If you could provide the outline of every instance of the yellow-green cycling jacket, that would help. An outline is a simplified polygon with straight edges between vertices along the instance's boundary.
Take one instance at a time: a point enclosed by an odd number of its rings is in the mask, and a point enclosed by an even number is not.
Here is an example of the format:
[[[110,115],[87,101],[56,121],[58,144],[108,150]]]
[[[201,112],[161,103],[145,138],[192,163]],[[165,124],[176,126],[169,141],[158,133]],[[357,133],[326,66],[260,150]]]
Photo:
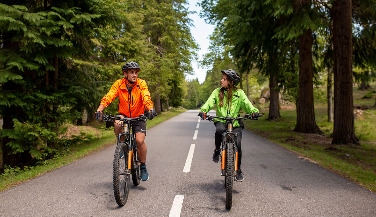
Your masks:
[[[224,93],[223,106],[219,106],[219,96],[221,88],[218,88],[213,91],[208,99],[205,104],[201,106],[200,111],[207,113],[216,106],[216,116],[225,117],[237,117],[241,109],[248,114],[257,113],[260,111],[254,107],[245,94],[243,90],[239,89],[233,91],[232,101],[229,106],[227,102],[227,95],[228,93],[226,89]],[[241,125],[235,120],[233,127],[238,127]],[[217,119],[215,122],[219,121],[225,123],[225,121]]]

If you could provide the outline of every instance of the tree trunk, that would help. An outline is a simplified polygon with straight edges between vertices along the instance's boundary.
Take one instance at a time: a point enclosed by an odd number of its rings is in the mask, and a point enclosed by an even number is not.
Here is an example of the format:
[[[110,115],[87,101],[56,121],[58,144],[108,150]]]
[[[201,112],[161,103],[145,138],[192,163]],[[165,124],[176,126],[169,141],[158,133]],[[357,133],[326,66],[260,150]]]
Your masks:
[[[359,141],[355,135],[353,105],[353,84],[352,80],[353,76],[352,67],[352,25],[351,21],[352,17],[352,4],[351,0],[334,0],[331,13],[333,22],[333,45],[335,69],[334,74],[334,123],[332,144],[359,144]]]
[[[312,32],[311,30],[306,30],[299,38],[299,87],[297,103],[297,122],[294,130],[298,132],[305,133],[324,134],[317,125],[315,119],[314,105],[313,90],[313,78],[312,47],[313,43]]]
[[[269,108],[269,113],[268,120],[276,120],[280,119],[281,115],[280,117],[279,94],[279,90],[278,86],[277,77],[278,76],[276,71],[270,73],[269,84],[270,98],[269,96],[270,101]]]
[[[161,113],[161,108],[162,110],[161,105],[160,95],[159,94],[155,94],[154,96],[154,100],[153,98],[155,112],[159,114]]]
[[[328,69],[327,86],[327,100],[328,106],[327,108],[328,122],[332,122],[334,121],[333,108],[333,87],[332,89],[333,83],[333,75],[332,70],[334,69]]]
[[[168,97],[166,100],[166,109],[164,110],[169,111],[170,109],[170,105]]]

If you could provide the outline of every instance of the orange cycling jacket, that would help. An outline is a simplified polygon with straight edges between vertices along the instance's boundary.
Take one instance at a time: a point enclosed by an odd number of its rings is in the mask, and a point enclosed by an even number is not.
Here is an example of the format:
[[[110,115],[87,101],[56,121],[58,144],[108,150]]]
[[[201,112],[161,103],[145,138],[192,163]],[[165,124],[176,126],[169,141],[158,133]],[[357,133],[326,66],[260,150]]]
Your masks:
[[[118,112],[128,117],[137,117],[144,114],[145,110],[152,110],[154,107],[146,82],[144,80],[137,78],[136,84],[134,85],[132,89],[128,90],[126,85],[128,81],[124,78],[114,81],[114,83],[109,91],[102,99],[100,104],[106,107],[117,97],[119,97],[119,103]]]

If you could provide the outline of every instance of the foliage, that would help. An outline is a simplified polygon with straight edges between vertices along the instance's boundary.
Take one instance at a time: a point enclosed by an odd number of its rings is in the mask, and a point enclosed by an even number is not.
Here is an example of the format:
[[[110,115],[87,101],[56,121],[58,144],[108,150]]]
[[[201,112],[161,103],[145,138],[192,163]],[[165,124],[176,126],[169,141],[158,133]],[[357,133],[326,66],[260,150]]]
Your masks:
[[[6,145],[11,148],[12,152],[11,154],[17,154],[27,152],[30,154],[33,159],[42,160],[46,159],[47,156],[55,151],[47,144],[56,140],[56,135],[55,133],[44,128],[39,124],[22,123],[15,119],[14,120],[14,130],[5,129],[1,131],[1,137],[7,137],[13,140]]]
[[[312,100],[305,100],[315,97],[317,101],[324,101],[325,92],[312,91],[304,86],[303,82],[311,83],[313,70],[313,87],[317,88],[327,71],[330,76],[333,71],[333,20],[334,4],[340,1],[290,1],[278,0],[256,1],[202,0],[201,5],[203,9],[200,15],[212,24],[216,25],[216,29],[211,38],[218,48],[228,47],[233,61],[241,73],[247,72],[256,67],[264,75],[276,76],[278,82],[270,83],[273,85],[278,84],[277,88],[290,96],[295,102],[299,103],[299,108],[307,108],[304,113],[299,113],[299,127],[313,125],[307,128],[319,131],[310,117],[315,115],[306,113],[313,111]],[[360,67],[362,71],[369,71],[361,74],[356,73],[355,78],[367,87],[367,82],[372,81],[375,49],[374,30],[375,12],[374,7],[369,5],[376,5],[374,0],[354,1],[353,5],[354,47],[355,66]],[[203,63],[212,65],[212,71],[216,69],[216,59],[222,62],[221,56],[211,55]],[[310,43],[307,48],[312,49],[303,56],[303,50],[298,51],[307,41],[311,42],[313,38],[313,47]],[[303,62],[304,56],[312,59],[313,67],[310,60]],[[349,85],[345,91],[340,91],[335,93],[344,93],[351,90]],[[269,113],[273,113],[273,108],[269,108]],[[301,87],[297,86],[301,80]],[[350,103],[347,108],[352,109]],[[345,63],[339,63],[340,67]],[[304,35],[306,40],[302,40]],[[365,47],[366,43],[370,47]],[[307,115],[308,118],[302,116]]]
[[[49,5],[46,1],[44,7],[30,7],[0,4],[0,10],[3,17],[0,21],[2,46],[0,52],[1,72],[7,76],[2,77],[0,85],[1,91],[0,95],[1,101],[0,110],[4,119],[4,131],[2,138],[8,140],[3,148],[3,152],[7,160],[11,155],[15,156],[21,153],[28,153],[32,159],[45,159],[54,152],[54,145],[56,145],[56,131],[61,123],[68,121],[73,121],[82,115],[83,108],[87,108],[87,104],[95,98],[95,88],[87,85],[86,81],[93,76],[89,73],[93,68],[78,60],[91,58],[94,50],[94,45],[86,38],[95,37],[95,26],[105,24],[110,21],[110,16],[103,18],[98,10],[89,12],[93,2],[79,2],[81,8],[71,5]],[[80,73],[81,66],[86,73]],[[97,3],[106,3],[99,0]]]
[[[153,0],[142,2],[138,0],[125,1],[99,0],[67,1],[34,1],[3,1],[9,4],[0,4],[0,74],[0,115],[4,117],[4,142],[9,144],[2,147],[6,165],[11,153],[30,152],[32,157],[45,157],[54,152],[54,147],[61,143],[76,143],[88,137],[82,134],[69,141],[56,140],[52,139],[47,141],[44,137],[46,132],[57,134],[60,125],[66,122],[82,124],[82,119],[86,118],[90,121],[101,98],[109,89],[114,80],[121,78],[121,66],[126,61],[136,61],[141,65],[142,71],[139,76],[147,81],[153,96],[160,94],[164,100],[170,99],[170,105],[177,106],[182,104],[182,88],[185,74],[191,71],[190,62],[197,47],[192,38],[189,31],[190,20],[187,19],[188,12],[184,5],[186,1],[166,1],[160,4]],[[20,123],[27,123],[27,129],[40,129],[41,133],[34,132],[36,137],[44,141],[44,148],[32,148],[40,146],[33,144],[20,146],[23,140],[32,138],[26,133],[24,138],[17,131],[19,127],[11,120],[16,120]],[[116,113],[117,101],[107,108],[107,112]],[[158,51],[163,51],[163,56],[159,55]],[[89,115],[83,118],[84,111]]]
[[[189,29],[191,22],[188,18],[189,12],[185,6],[186,1],[181,1],[165,0],[161,1],[149,0],[141,9],[143,12],[143,31],[146,37],[150,51],[145,59],[145,64],[147,68],[148,86],[153,96],[160,97],[162,101],[168,103],[172,99],[172,104],[176,106],[181,104],[182,90],[182,86],[184,79],[184,73],[191,73],[192,69],[190,63],[194,57],[197,46],[192,37]],[[161,109],[157,102],[155,104],[157,112]]]
[[[187,83],[187,88],[184,99],[183,106],[184,108],[191,109],[195,109],[199,107],[204,102],[200,101],[199,96],[201,95],[200,90],[200,85],[197,78],[194,80]]]

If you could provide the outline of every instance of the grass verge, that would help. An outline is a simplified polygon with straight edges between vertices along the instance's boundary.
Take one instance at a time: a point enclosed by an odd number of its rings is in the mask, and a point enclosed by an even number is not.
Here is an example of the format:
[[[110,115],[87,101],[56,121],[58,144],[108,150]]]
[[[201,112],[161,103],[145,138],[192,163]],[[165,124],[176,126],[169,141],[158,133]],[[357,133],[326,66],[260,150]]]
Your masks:
[[[86,141],[80,144],[72,145],[69,149],[70,151],[66,153],[52,159],[44,161],[43,163],[37,166],[30,167],[26,167],[21,170],[20,168],[7,168],[5,173],[0,176],[0,191],[3,191],[33,178],[35,178],[48,172],[63,166],[97,151],[114,144],[116,140],[112,129],[105,129],[104,123],[93,123],[92,127],[94,131],[95,130],[100,129],[100,136],[96,138],[89,141]],[[185,111],[184,109],[172,109],[157,116],[152,120],[148,120],[147,126],[149,129],[154,126],[179,114]]]

